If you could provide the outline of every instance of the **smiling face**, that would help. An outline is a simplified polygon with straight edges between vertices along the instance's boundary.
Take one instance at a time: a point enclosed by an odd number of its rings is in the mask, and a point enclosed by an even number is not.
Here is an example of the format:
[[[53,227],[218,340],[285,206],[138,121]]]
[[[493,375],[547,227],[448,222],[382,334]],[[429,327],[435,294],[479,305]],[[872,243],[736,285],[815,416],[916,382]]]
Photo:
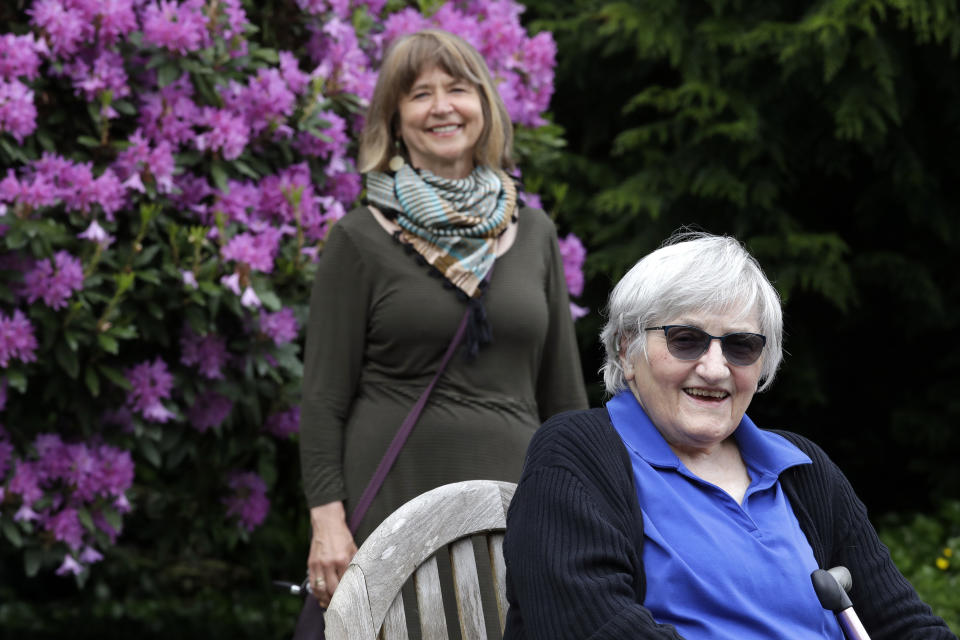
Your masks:
[[[417,168],[428,170],[439,176],[453,179],[467,177],[474,167],[474,150],[484,128],[483,109],[478,89],[467,80],[456,79],[438,67],[431,67],[420,74],[409,91],[401,97],[399,107],[400,135],[408,151],[411,163]]]
[[[652,331],[647,334],[646,358],[642,352],[630,361],[621,356],[626,381],[650,419],[674,450],[686,452],[709,452],[729,437],[738,426],[757,389],[763,358],[747,366],[733,366],[724,358],[719,340],[711,341],[709,349],[696,360],[680,360],[670,354],[663,331]],[[721,335],[736,331],[760,332],[756,319],[744,320],[738,315],[695,313],[672,319],[664,324],[681,324],[695,326],[713,335]]]

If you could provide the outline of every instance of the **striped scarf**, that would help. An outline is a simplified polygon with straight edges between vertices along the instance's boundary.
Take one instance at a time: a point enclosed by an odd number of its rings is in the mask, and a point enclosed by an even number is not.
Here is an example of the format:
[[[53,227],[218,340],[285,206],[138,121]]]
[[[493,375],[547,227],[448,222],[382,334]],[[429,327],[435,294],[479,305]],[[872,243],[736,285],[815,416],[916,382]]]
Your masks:
[[[425,170],[417,171],[405,164],[394,176],[383,172],[369,172],[366,179],[368,201],[389,213],[395,212],[402,240],[409,243],[427,262],[438,270],[455,286],[471,298],[479,297],[482,292],[480,284],[493,266],[496,256],[496,240],[509,225],[517,205],[517,192],[513,181],[505,172],[482,166],[476,168],[465,178],[453,180],[439,177]]]

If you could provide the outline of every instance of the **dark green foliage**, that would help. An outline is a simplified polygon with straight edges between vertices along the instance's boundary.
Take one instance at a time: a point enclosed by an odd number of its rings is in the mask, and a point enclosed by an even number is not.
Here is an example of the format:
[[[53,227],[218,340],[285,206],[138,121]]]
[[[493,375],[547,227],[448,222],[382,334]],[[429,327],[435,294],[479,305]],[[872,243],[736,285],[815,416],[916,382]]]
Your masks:
[[[787,354],[778,383],[754,401],[751,414],[763,424],[798,430],[819,440],[842,465],[872,508],[883,510],[928,504],[933,496],[960,494],[955,458],[960,446],[960,408],[949,389],[957,388],[960,351],[952,337],[960,318],[960,298],[954,273],[960,241],[957,189],[960,99],[960,12],[955,2],[902,0],[795,2],[736,1],[686,2],[579,0],[567,3],[529,0],[534,25],[554,31],[559,47],[554,120],[565,127],[569,150],[541,170],[546,199],[589,244],[587,304],[598,311],[610,287],[627,268],[681,225],[736,235],[749,246],[778,287],[786,305]],[[600,364],[594,337],[602,319],[595,315],[579,322],[589,377]]]

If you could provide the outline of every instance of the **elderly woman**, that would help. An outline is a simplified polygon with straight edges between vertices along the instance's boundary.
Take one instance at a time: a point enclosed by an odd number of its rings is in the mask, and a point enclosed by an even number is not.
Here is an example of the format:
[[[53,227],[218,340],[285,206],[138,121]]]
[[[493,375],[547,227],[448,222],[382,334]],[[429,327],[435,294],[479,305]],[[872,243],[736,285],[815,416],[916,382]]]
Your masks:
[[[820,448],[797,434],[759,430],[745,413],[755,392],[770,386],[782,357],[782,316],[778,295],[753,258],[733,238],[683,233],[636,264],[613,290],[602,338],[606,351],[605,384],[612,397],[604,408],[566,413],[547,421],[531,442],[521,480],[509,511],[505,545],[509,607],[506,639],[609,639],[842,640],[843,633],[833,614],[821,607],[809,576],[816,569],[844,565],[852,572],[856,610],[874,640],[945,639],[955,637],[922,601],[892,563],[847,480]]]
[[[511,168],[512,125],[482,56],[465,41],[444,31],[427,30],[399,39],[389,50],[382,65],[361,140],[359,165],[366,178],[367,202],[333,226],[321,255],[311,302],[305,354],[300,445],[303,482],[313,528],[307,571],[318,603],[326,606],[359,543],[389,514],[411,498],[439,485],[467,479],[519,480],[525,450],[540,422],[557,412],[587,406],[559,247],[551,220],[540,210],[525,207],[517,186],[505,170]],[[366,513],[351,532],[348,520],[400,426],[432,378],[465,315],[467,322],[462,348],[448,363],[408,438]]]

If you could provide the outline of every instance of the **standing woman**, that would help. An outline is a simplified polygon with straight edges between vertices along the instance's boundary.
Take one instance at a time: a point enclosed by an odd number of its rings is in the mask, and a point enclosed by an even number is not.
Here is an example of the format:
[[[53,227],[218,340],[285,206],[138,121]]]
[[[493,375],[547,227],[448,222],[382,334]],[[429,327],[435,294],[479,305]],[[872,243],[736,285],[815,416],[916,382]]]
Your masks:
[[[302,474],[313,529],[307,569],[317,603],[326,606],[358,545],[386,516],[408,500],[438,485],[469,479],[518,480],[528,442],[542,421],[556,412],[587,407],[555,228],[542,211],[525,207],[506,169],[511,168],[512,126],[481,55],[463,39],[443,31],[427,30],[401,38],[391,47],[381,69],[361,140],[359,165],[366,178],[368,204],[353,211],[332,228],[322,254],[312,295],[306,345],[300,443]],[[467,310],[469,322],[462,346],[449,363],[383,485],[353,536],[347,520],[404,418],[429,383]]]

